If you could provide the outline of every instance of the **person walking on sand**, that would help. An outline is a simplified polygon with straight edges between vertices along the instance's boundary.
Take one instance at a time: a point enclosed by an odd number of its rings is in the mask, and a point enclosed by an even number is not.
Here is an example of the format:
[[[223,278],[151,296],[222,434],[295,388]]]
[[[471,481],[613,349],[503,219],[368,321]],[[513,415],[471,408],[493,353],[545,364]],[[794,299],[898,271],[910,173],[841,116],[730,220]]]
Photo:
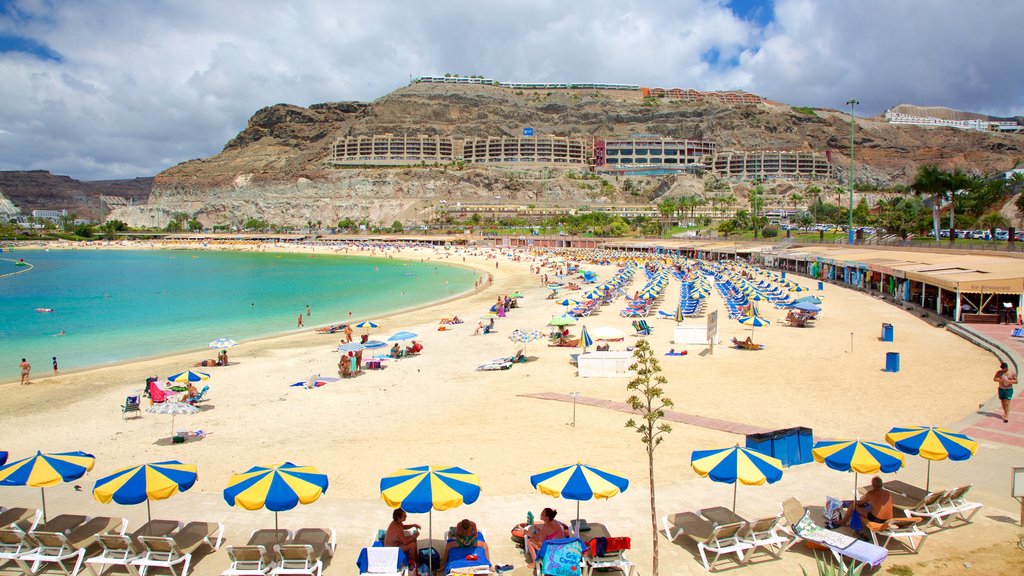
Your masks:
[[[30,363],[23,357],[19,366],[21,371],[21,384],[24,385],[29,384],[29,379],[31,367]]]
[[[346,339],[347,342],[350,343],[352,342],[352,337],[353,331],[350,325],[346,324],[344,328],[344,332]]]
[[[297,327],[303,327],[304,325],[303,316],[300,312],[299,316],[298,314]]]
[[[311,309],[309,305],[307,303],[306,308],[306,315],[307,317],[311,315]]]
[[[55,355],[53,358],[52,356],[52,361],[53,371],[54,375],[58,374],[58,365],[57,358]]]
[[[998,397],[1001,403],[1003,411],[1003,422],[1008,423],[1010,404],[1013,397],[1014,386],[1017,382],[1017,375],[1009,370],[1007,362],[1002,362],[999,369],[995,374],[992,380],[998,383]]]

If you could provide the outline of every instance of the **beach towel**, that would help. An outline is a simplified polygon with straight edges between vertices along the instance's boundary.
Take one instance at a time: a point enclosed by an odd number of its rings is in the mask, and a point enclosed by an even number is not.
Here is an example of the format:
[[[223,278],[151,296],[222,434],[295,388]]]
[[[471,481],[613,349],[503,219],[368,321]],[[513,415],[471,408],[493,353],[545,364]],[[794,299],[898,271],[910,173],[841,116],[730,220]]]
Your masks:
[[[582,565],[582,559],[584,547],[582,540],[575,538],[549,540],[544,543],[538,553],[538,558],[542,559],[543,574],[547,576],[579,576]]]
[[[885,548],[836,532],[818,526],[811,519],[809,513],[805,512],[800,521],[793,527],[793,531],[802,538],[827,547],[842,556],[875,567],[881,565],[887,557],[888,552]]]
[[[396,547],[382,547],[378,541],[372,548],[363,548],[360,552],[356,564],[361,574],[369,572],[378,573],[389,573],[398,571],[401,567],[407,564],[407,554]]]
[[[688,354],[688,351],[684,350],[683,351],[677,352],[667,352],[666,351],[665,356],[684,356]]]

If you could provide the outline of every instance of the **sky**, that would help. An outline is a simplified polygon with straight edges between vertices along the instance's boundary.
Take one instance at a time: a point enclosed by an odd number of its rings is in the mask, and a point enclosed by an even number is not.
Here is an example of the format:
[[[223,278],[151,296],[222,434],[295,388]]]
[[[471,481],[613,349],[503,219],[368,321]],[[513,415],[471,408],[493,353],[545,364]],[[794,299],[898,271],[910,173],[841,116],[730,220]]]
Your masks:
[[[817,0],[449,0],[290,0],[0,0],[0,170],[47,170],[85,180],[149,177],[184,160],[216,155],[258,109],[281,102],[304,106],[320,102],[372,100],[408,83],[413,76],[473,73],[509,82],[604,82],[705,90],[740,89],[793,105],[849,110],[844,102],[857,99],[857,116],[873,116],[896,104],[938,105],[999,116],[1024,115],[1024,44],[1019,28],[1024,19],[1024,2],[1013,0]]]

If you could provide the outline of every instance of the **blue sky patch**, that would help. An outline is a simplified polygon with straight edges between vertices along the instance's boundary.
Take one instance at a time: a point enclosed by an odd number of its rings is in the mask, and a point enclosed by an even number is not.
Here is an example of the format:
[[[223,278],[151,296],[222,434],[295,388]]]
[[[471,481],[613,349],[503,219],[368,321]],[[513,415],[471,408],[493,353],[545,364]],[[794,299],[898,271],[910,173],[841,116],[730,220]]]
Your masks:
[[[41,59],[57,62],[62,62],[63,58],[60,54],[44,44],[30,38],[0,34],[0,54],[14,52],[19,52],[29,54]]]
[[[774,2],[771,0],[728,0],[727,5],[736,16],[746,21],[753,22],[762,27],[767,26],[774,18]]]

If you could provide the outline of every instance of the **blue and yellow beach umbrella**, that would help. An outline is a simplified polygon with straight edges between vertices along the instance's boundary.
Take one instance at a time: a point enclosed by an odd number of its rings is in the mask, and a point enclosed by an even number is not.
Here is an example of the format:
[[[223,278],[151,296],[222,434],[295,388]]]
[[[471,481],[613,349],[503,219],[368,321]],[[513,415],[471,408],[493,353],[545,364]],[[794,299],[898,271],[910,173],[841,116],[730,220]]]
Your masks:
[[[41,491],[43,518],[46,522],[45,487],[51,487],[66,482],[78,479],[93,468],[95,461],[94,455],[79,451],[60,453],[49,453],[45,454],[37,451],[36,455],[9,463],[0,468],[0,485],[9,486],[24,486],[39,487]]]
[[[197,470],[195,464],[185,464],[173,460],[124,468],[95,482],[93,489],[93,495],[96,500],[103,503],[115,502],[124,505],[132,505],[146,501],[147,509],[147,516],[151,521],[150,500],[164,500],[177,493],[189,490],[197,481]]]
[[[738,319],[739,323],[750,326],[755,327],[761,327],[765,326],[770,325],[770,321],[767,320],[762,317],[754,315],[749,316],[745,316]]]
[[[209,373],[187,370],[185,371],[168,377],[168,382],[181,383],[198,382],[208,380],[210,377]]]
[[[626,490],[629,485],[628,479],[613,473],[580,463],[573,465],[561,467],[531,476],[530,481],[533,487],[542,493],[554,497],[577,501],[577,522],[579,518],[579,501],[594,499],[608,499]]]
[[[812,450],[812,455],[817,462],[826,464],[831,469],[855,473],[854,488],[854,499],[856,499],[856,493],[857,473],[869,474],[897,472],[904,464],[904,458],[900,452],[885,444],[855,440],[843,440],[841,441],[819,441]]]
[[[238,505],[248,510],[256,510],[264,507],[275,512],[275,529],[277,529],[278,512],[292,509],[299,503],[308,504],[317,500],[328,488],[328,478],[311,466],[300,466],[287,462],[278,466],[255,466],[243,473],[232,476],[223,492],[224,499],[231,506]]]
[[[738,446],[724,448],[694,451],[691,456],[691,467],[701,476],[717,482],[734,485],[733,508],[735,513],[737,485],[741,483],[745,485],[760,485],[773,483],[781,479],[783,473],[781,460]]]
[[[416,513],[424,513],[436,509],[441,511],[472,503],[478,499],[481,489],[479,477],[459,467],[441,467],[419,466],[399,470],[381,479],[380,484],[381,497],[387,505],[393,508],[400,507],[407,512]]]
[[[591,336],[584,325],[582,328],[580,338],[580,345],[585,353],[588,346],[593,346],[593,340]]]
[[[400,508],[407,512],[416,513],[429,513],[428,526],[428,537],[432,537],[432,511],[436,509],[442,511],[460,506],[472,504],[479,498],[481,487],[479,479],[476,475],[458,467],[417,466],[398,470],[380,480],[379,487],[381,497],[390,508]]]
[[[913,455],[918,455],[928,460],[928,469],[926,489],[930,489],[930,473],[931,461],[945,460],[962,461],[971,458],[977,450],[978,443],[967,436],[953,431],[937,427],[911,426],[913,427],[894,427],[885,435],[885,440],[901,452]]]

